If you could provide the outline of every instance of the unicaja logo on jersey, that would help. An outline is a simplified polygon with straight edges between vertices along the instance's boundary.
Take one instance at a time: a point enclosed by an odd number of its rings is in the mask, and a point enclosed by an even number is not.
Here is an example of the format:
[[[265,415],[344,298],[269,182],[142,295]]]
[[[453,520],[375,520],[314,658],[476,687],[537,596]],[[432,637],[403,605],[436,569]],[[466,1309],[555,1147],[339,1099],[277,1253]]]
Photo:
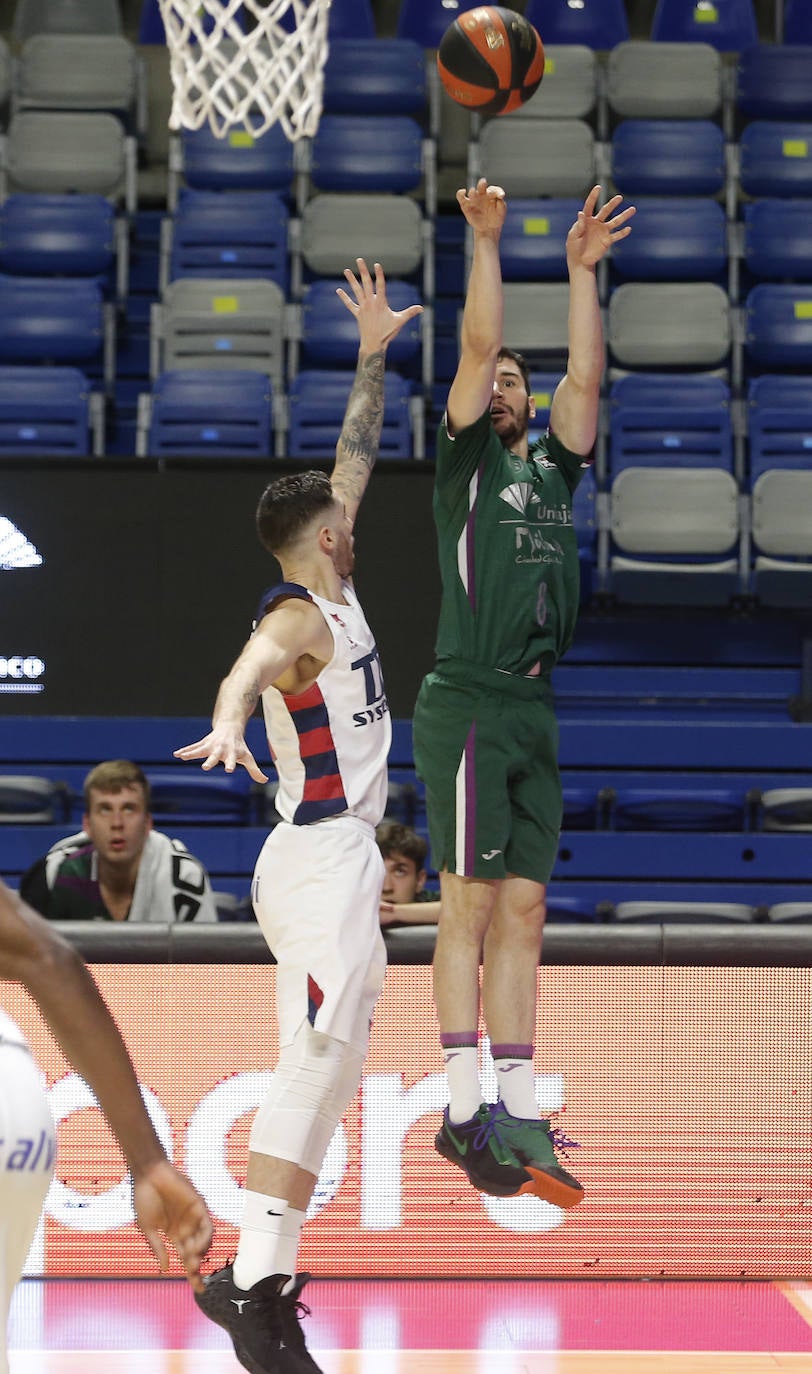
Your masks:
[[[31,541],[6,517],[0,516],[0,570],[6,571],[40,566],[43,561],[42,556]]]
[[[533,487],[531,482],[517,482],[510,485],[502,490],[499,494],[500,498],[522,515],[526,513],[530,499],[533,495]]]

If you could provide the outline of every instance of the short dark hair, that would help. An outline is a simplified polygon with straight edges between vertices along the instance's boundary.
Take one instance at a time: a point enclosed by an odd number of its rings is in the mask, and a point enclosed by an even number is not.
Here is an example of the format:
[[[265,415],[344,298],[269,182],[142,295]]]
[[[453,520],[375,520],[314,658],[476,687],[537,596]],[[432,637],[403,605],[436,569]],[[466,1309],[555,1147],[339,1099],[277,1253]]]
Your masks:
[[[256,526],[260,540],[265,548],[275,555],[292,544],[303,529],[319,514],[326,513],[336,500],[329,477],[324,472],[309,470],[281,477],[270,483],[261,496],[256,513]]]
[[[384,819],[376,828],[376,838],[379,849],[385,859],[396,853],[414,862],[418,873],[424,868],[428,850],[427,841],[410,827],[393,820]]]
[[[504,346],[500,348],[497,358],[497,361],[507,358],[515,363],[522,375],[528,396],[531,396],[531,388],[529,367],[526,360],[520,352]]]
[[[149,781],[141,768],[136,764],[128,760],[113,760],[100,763],[89,772],[84,781],[83,788],[85,811],[90,812],[93,791],[117,793],[128,787],[137,787],[142,790],[146,812],[150,811],[151,793]]]

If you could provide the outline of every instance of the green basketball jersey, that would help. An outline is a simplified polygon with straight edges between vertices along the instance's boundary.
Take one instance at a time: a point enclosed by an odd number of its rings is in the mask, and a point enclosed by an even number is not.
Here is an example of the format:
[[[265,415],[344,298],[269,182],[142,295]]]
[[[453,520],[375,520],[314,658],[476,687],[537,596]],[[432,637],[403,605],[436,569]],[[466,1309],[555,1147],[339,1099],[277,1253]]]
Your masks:
[[[521,677],[548,672],[572,642],[579,601],[579,561],[572,519],[572,496],[585,466],[584,458],[569,451],[551,434],[531,445],[527,462],[504,447],[486,413],[451,439],[443,421],[438,434],[433,508],[438,535],[442,598],[436,650],[438,668],[447,659],[463,660]]]

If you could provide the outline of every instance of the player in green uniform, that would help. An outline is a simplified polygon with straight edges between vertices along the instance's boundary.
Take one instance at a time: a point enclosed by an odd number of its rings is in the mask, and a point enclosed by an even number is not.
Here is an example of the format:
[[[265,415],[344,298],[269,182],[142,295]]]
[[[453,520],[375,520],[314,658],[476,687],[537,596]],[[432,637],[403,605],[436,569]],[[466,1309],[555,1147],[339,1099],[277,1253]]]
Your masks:
[[[532,1193],[565,1208],[581,1202],[584,1189],[557,1161],[548,1121],[540,1119],[533,1071],[537,976],[545,909],[545,889],[556,856],[562,808],[550,671],[572,640],[578,605],[579,572],[571,499],[595,443],[604,349],[595,267],[611,245],[629,233],[633,206],[618,212],[620,195],[597,210],[600,188],[593,188],[566,239],[570,287],[568,367],[554,394],[548,435],[530,447],[527,430],[535,412],[526,363],[502,343],[503,305],[499,242],[506,211],[505,192],[483,180],[456,198],[473,233],[473,256],[462,325],[461,356],[438,437],[434,504],[443,592],[434,669],[422,683],[413,719],[416,768],[425,785],[433,859],[440,873],[442,899],[433,981],[451,1099],[436,1142],[439,1152],[465,1170],[475,1187],[498,1196]],[[483,1103],[478,1067],[479,963],[483,964],[482,1003],[501,1095],[495,1107]]]

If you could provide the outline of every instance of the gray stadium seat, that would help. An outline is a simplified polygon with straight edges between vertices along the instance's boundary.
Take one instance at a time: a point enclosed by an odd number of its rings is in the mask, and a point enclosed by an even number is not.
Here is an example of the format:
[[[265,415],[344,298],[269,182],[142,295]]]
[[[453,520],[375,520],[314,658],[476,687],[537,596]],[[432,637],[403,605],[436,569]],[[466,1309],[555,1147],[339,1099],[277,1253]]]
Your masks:
[[[812,788],[780,788],[767,790],[762,793],[760,800],[763,811],[764,830],[807,833],[812,832]]]
[[[0,37],[0,121],[5,125],[10,103],[12,84],[12,64],[8,44]]]
[[[531,119],[588,119],[595,109],[599,99],[598,61],[595,51],[580,44],[545,45],[545,66],[543,87],[510,116]]]
[[[323,193],[313,197],[304,208],[301,221],[300,251],[307,267],[317,275],[339,274],[360,255],[370,264],[380,261],[389,277],[406,276],[414,274],[425,260],[427,237],[420,206],[408,197],[391,194],[366,195]]]
[[[139,110],[143,105],[139,64],[135,48],[123,37],[114,35],[40,34],[32,37],[25,44],[17,65],[13,101],[14,109],[105,111],[117,114],[128,121],[128,127],[140,127]]]
[[[677,43],[642,41],[629,41],[617,45],[608,55],[607,98],[610,110],[617,116],[627,118],[707,118],[715,116],[721,109],[723,100],[722,69],[720,54],[709,45],[701,43]]]
[[[13,36],[15,43],[21,45],[34,34],[45,33],[122,34],[122,23],[119,0],[17,0],[13,23]]]
[[[126,137],[121,123],[112,115],[104,113],[67,113],[28,111],[13,116],[6,140],[2,195],[18,191],[56,193],[97,193],[117,203],[123,199],[128,213],[135,210],[135,141]]]
[[[614,908],[613,916],[615,921],[622,922],[685,924],[715,922],[752,923],[756,916],[756,910],[752,905],[719,901],[682,901],[678,902],[663,900],[646,901],[636,900],[618,903]]]
[[[615,549],[609,564],[608,590],[622,600],[638,604],[723,605],[741,589],[739,491],[732,474],[719,469],[697,468],[688,471],[675,466],[668,469],[626,467],[614,480],[611,490],[611,533]]]
[[[508,346],[522,352],[531,364],[546,364],[552,371],[557,367],[565,367],[568,342],[569,287],[564,283],[507,282],[504,286],[504,321],[503,336]]]
[[[812,902],[783,902],[771,905],[768,909],[766,915],[769,922],[779,923],[784,922],[812,922]]]
[[[202,369],[259,371],[270,376],[276,390],[282,391],[286,334],[285,297],[277,284],[269,280],[251,280],[186,278],[170,283],[160,304],[152,306],[151,331],[151,375],[155,378],[162,372],[178,369]]]
[[[540,196],[583,197],[595,182],[595,144],[593,131],[585,121],[577,119],[544,120],[543,127],[535,120],[511,114],[490,121],[483,127],[478,141],[472,141],[469,150],[469,185],[474,184],[480,175],[503,187],[509,196],[530,197]]]
[[[717,367],[725,363],[730,352],[732,337],[729,297],[723,289],[712,283],[625,283],[614,291],[609,302],[607,340],[613,360],[622,367],[631,368],[685,367],[694,370]]]
[[[753,486],[752,505],[753,542],[756,552],[753,575],[753,592],[764,605],[807,608],[812,604],[812,471],[798,471],[776,468],[762,474]]]

